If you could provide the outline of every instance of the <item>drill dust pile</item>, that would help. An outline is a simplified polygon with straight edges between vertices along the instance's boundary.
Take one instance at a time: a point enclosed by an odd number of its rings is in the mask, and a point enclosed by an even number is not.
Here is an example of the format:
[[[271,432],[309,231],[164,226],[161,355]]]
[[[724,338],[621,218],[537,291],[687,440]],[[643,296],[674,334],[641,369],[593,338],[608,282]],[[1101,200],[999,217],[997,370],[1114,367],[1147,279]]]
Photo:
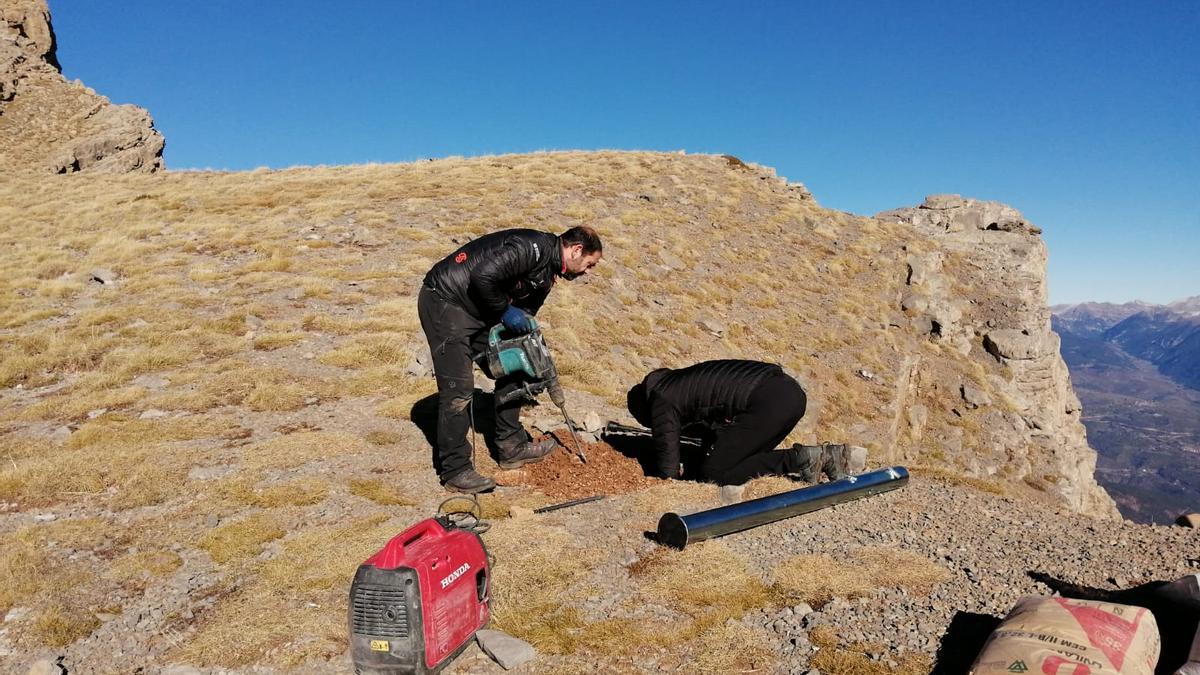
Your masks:
[[[553,434],[561,445],[541,462],[525,466],[518,470],[520,483],[533,488],[552,498],[567,500],[597,495],[625,494],[661,482],[647,477],[637,459],[622,454],[604,441],[584,442],[584,452],[586,463],[580,461],[576,454],[575,442],[567,432]]]
[[[722,357],[776,361],[805,385],[810,409],[787,442],[849,441],[869,448],[868,469],[903,463],[914,475],[907,488],[670,552],[645,537],[665,510],[687,513],[720,505],[716,486],[648,478],[624,446],[588,441],[584,465],[563,447],[542,462],[504,473],[478,442],[477,465],[502,485],[481,501],[494,568],[493,626],[532,643],[539,657],[513,672],[723,672],[922,673],[936,662],[961,673],[987,636],[967,629],[1000,618],[1022,594],[1049,594],[1063,583],[1109,590],[1200,571],[1197,531],[1122,522],[1093,475],[1095,465],[1045,303],[1046,249],[1038,229],[1012,207],[944,194],[872,218],[824,209],[802,185],[735,157],[653,152],[562,152],[240,173],[161,171],[161,145],[145,111],[112,108],[81,86],[60,81],[44,2],[0,0],[0,415],[0,672],[348,672],[346,610],[349,583],[356,566],[404,528],[433,514],[445,496],[430,465],[436,392],[415,298],[428,267],[464,241],[502,227],[565,228],[590,223],[604,236],[605,259],[593,275],[557,286],[539,315],[573,414],[629,423],[624,393],[650,370]],[[500,668],[471,646],[446,673],[499,673]],[[545,402],[522,413],[527,428],[546,431],[558,414]],[[796,487],[785,479],[760,479],[746,489],[754,497]],[[541,515],[534,508],[599,493],[602,500]]]

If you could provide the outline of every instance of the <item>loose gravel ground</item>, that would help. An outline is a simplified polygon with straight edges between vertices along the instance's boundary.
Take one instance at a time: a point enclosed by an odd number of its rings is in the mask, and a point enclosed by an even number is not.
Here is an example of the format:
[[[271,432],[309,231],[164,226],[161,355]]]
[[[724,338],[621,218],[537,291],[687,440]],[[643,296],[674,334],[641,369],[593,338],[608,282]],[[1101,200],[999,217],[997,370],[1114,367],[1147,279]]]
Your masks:
[[[926,595],[895,587],[880,587],[864,598],[836,598],[814,609],[805,604],[751,612],[739,621],[765,640],[777,658],[765,673],[808,673],[818,651],[812,640],[817,629],[835,637],[837,646],[867,653],[885,673],[914,655],[925,655],[943,673],[963,672],[992,626],[1023,594],[1052,594],[1049,579],[1100,589],[1126,588],[1155,580],[1171,580],[1200,571],[1200,531],[1184,528],[1101,521],[925,477],[916,474],[905,488],[720,538],[722,544],[745,559],[769,584],[773,570],[782,562],[800,554],[822,554],[851,565],[863,548],[895,548],[920,556],[944,570],[947,578]],[[646,489],[543,515],[524,515],[532,537],[542,528],[565,528],[577,539],[606,551],[588,572],[587,581],[597,592],[578,608],[591,621],[605,618],[633,594],[629,568],[661,548],[647,536],[655,527],[658,514]],[[452,674],[491,675],[498,673],[580,672],[580,658],[544,655],[512,671],[504,671],[472,645],[445,672]],[[584,667],[597,672],[637,672],[688,671],[689,664],[677,654],[656,649],[640,655],[596,658]],[[138,613],[128,612],[98,635],[72,648],[74,661],[96,664],[103,658],[94,649],[120,646],[120,631],[138,632]],[[717,487],[694,485],[675,494],[676,509],[685,512],[718,506]],[[303,672],[352,673],[348,657],[303,664]],[[646,627],[670,618],[659,607],[633,608]],[[146,670],[177,675],[232,672],[188,667]],[[499,497],[520,495],[524,488],[500,488]],[[275,672],[264,667],[235,672]],[[181,587],[180,598],[192,592]]]
[[[878,588],[870,596],[853,599],[837,598],[814,610],[806,604],[750,613],[741,623],[765,635],[779,657],[771,673],[808,673],[817,650],[809,636],[820,626],[836,637],[839,647],[865,652],[884,672],[901,666],[907,656],[925,655],[939,673],[963,673],[991,629],[1023,594],[1053,595],[1059,582],[1105,590],[1126,588],[1157,580],[1171,580],[1200,571],[1200,530],[1101,521],[916,475],[905,488],[724,537],[721,541],[758,567],[767,581],[771,568],[799,554],[822,554],[850,563],[863,548],[890,547],[916,554],[943,568],[949,577],[925,596],[900,588]],[[564,523],[580,534],[609,539],[616,558],[605,573],[593,574],[593,579],[609,578],[612,598],[623,596],[628,579],[620,570],[654,550],[657,545],[612,523],[627,507],[626,498],[601,502],[558,514],[554,521]],[[680,665],[649,654],[600,663],[595,666],[629,672],[660,672]],[[503,672],[473,647],[448,672],[480,674]],[[544,657],[513,672],[533,673],[555,668],[557,658]],[[652,530],[655,524],[648,518],[636,529]]]

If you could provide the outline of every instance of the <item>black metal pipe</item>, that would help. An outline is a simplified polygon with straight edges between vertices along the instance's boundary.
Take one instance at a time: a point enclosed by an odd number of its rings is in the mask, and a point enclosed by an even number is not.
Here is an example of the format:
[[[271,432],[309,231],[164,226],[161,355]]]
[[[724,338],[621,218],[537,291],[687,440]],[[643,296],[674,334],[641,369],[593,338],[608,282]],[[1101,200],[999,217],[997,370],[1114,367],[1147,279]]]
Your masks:
[[[909,477],[908,470],[900,465],[842,479],[683,516],[673,513],[665,513],[660,519],[657,530],[657,542],[682,550],[687,544],[744,530],[827,507],[900,488],[907,484]]]
[[[596,501],[603,499],[606,495],[597,495],[563,502],[534,509],[532,513],[539,514],[554,511]]]

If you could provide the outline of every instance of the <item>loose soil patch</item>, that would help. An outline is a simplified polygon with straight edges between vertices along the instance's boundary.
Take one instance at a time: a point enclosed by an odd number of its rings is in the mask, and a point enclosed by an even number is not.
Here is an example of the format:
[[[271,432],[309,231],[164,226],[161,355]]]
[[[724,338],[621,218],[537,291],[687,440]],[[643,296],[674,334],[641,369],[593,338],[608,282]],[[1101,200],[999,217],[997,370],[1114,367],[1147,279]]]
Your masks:
[[[552,434],[561,446],[540,462],[522,467],[523,477],[522,484],[538,490],[550,497],[557,499],[572,499],[601,494],[608,495],[629,493],[657,483],[657,479],[645,476],[640,464],[635,458],[627,457],[605,442],[584,443],[584,452],[588,462],[582,463],[574,452],[574,442],[568,431]]]

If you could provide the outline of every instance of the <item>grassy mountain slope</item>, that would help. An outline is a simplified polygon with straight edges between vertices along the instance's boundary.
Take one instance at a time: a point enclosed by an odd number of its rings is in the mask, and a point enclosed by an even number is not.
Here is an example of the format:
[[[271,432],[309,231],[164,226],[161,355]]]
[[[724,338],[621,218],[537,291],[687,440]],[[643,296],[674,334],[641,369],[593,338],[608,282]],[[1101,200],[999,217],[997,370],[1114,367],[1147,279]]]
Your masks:
[[[414,301],[424,271],[457,243],[502,227],[532,227],[558,231],[579,222],[595,225],[605,239],[606,259],[590,279],[559,285],[540,314],[573,407],[620,419],[625,390],[652,368],[727,356],[778,361],[805,383],[811,408],[790,440],[850,440],[868,446],[874,467],[895,462],[937,466],[944,476],[990,477],[987,488],[1053,504],[1060,475],[1036,447],[998,447],[994,430],[1021,417],[1003,391],[1007,368],[977,345],[966,353],[921,330],[899,301],[912,272],[905,256],[938,252],[939,244],[905,225],[823,209],[799,186],[730,157],[599,151],[442,160],[410,164],[223,173],[8,178],[0,188],[0,568],[0,609],[33,608],[7,638],[22,652],[73,643],[78,657],[103,654],[119,636],[140,635],[138,604],[155,597],[154,637],[136,638],[140,661],[285,665],[342,653],[345,583],[357,563],[402,526],[430,514],[441,499],[424,437],[408,420],[413,404],[435,391],[415,360],[425,348]],[[672,483],[631,502],[630,520],[637,527],[704,486]],[[969,261],[950,253],[943,263],[960,298],[975,297]],[[497,619],[517,631],[532,599],[498,598]],[[515,487],[492,499],[497,513],[547,500]],[[518,536],[493,543],[500,559],[541,555]],[[559,543],[585,559],[609,553],[569,539]],[[963,385],[990,395],[984,404],[963,404]],[[695,623],[682,645],[720,623]],[[999,306],[993,290],[980,304]]]

